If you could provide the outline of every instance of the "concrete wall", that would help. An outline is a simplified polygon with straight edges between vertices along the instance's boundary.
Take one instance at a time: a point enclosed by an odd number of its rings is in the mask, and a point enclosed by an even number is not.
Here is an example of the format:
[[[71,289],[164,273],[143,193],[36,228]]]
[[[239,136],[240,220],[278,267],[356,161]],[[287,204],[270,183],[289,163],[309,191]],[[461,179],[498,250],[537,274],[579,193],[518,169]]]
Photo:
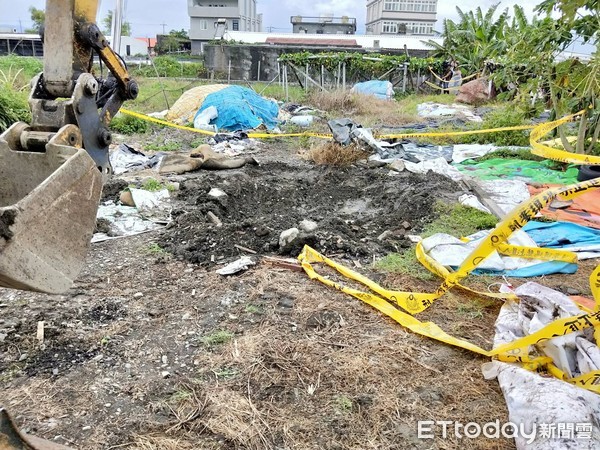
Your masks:
[[[226,45],[204,44],[204,63],[209,72],[215,73],[220,79],[227,78],[229,64],[231,60],[231,80],[240,80],[257,81],[259,61],[260,61],[260,81],[271,81],[278,73],[277,59],[284,53],[294,53],[302,51],[306,51],[317,54],[326,51],[333,51],[337,50],[345,52],[352,51],[347,48],[338,49],[318,47],[302,47],[271,45]],[[427,56],[428,51],[422,50],[410,51],[411,56]],[[359,48],[356,52],[368,54],[375,57],[380,55]],[[392,51],[387,50],[385,54],[403,54],[404,50]],[[290,81],[295,79],[290,71]]]
[[[320,23],[293,23],[293,33],[306,33],[310,34],[314,33],[327,34],[355,34],[355,25],[353,24]]]

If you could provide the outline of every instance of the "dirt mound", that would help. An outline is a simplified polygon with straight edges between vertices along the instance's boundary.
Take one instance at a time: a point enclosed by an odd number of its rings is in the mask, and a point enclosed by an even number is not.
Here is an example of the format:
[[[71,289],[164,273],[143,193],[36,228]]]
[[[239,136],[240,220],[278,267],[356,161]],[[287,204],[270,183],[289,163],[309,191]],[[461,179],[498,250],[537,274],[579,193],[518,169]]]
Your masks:
[[[173,210],[174,222],[162,236],[160,244],[173,254],[195,263],[221,262],[227,258],[238,256],[242,252],[236,245],[248,248],[261,254],[270,253],[296,255],[305,243],[327,253],[341,253],[355,257],[367,257],[397,251],[410,245],[406,235],[432,218],[432,207],[436,201],[455,199],[461,188],[449,179],[436,174],[419,175],[410,173],[391,175],[387,169],[367,169],[352,167],[346,169],[317,167],[301,168],[275,163],[256,167],[247,167],[242,171],[208,172],[182,183],[178,206]],[[291,228],[298,228],[298,236],[285,246],[280,247],[280,233]],[[302,226],[301,221],[311,221],[317,224],[315,231],[309,226]],[[208,213],[214,214],[212,221]]]

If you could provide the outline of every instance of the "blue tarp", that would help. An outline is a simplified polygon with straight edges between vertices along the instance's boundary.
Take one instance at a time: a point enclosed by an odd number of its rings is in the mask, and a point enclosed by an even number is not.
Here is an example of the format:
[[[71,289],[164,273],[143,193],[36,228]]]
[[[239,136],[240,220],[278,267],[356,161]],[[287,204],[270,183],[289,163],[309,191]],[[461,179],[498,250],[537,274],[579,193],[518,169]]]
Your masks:
[[[254,129],[263,124],[269,129],[274,128],[277,124],[277,117],[279,112],[279,108],[275,102],[265,99],[250,89],[239,86],[231,86],[216,92],[209,94],[204,101],[196,116],[203,111],[213,105],[218,110],[218,117],[210,123],[215,124],[219,130],[236,131]]]
[[[573,223],[569,222],[544,222],[530,221],[522,228],[536,243],[539,247],[548,248],[559,249],[567,251],[585,251],[585,247],[589,247],[596,246],[600,249],[600,230],[594,229]],[[573,264],[559,261],[549,261],[528,267],[503,272],[504,275],[515,277],[533,277],[556,273],[572,274],[577,271],[577,264]]]
[[[355,92],[367,95],[372,95],[378,98],[388,100],[393,96],[393,88],[392,84],[388,81],[374,80],[364,82],[360,82],[354,85],[353,90]]]
[[[600,246],[600,230],[594,229],[573,223],[569,222],[553,222],[549,223],[532,221],[526,224],[523,229],[540,247],[545,247],[566,250],[575,247],[598,245]]]

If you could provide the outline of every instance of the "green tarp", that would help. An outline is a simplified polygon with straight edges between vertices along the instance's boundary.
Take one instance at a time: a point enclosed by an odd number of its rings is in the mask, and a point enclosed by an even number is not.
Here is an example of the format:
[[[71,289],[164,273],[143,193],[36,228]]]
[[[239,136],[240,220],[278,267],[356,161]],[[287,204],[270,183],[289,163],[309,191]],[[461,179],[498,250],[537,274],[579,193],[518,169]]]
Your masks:
[[[458,170],[470,176],[485,180],[508,179],[518,179],[528,182],[535,182],[545,184],[569,184],[577,182],[577,178],[578,170],[576,166],[569,166],[566,171],[553,170],[552,167],[556,167],[556,163],[548,160],[538,162],[529,160],[511,159],[496,158],[480,162],[476,160],[467,160],[455,166]]]

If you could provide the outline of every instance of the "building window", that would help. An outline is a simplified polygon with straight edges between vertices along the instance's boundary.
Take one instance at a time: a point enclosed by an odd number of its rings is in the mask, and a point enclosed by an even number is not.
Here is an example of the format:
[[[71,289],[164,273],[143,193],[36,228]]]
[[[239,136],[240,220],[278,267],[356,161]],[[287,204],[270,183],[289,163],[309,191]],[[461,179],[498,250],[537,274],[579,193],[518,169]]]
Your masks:
[[[201,20],[200,23],[200,29],[203,30],[207,30],[208,28],[208,21],[206,20]]]
[[[239,31],[239,20],[237,19],[233,19],[232,22],[232,30],[235,31]]]
[[[437,0],[385,0],[384,5],[384,11],[391,11],[414,12],[436,12]]]
[[[397,27],[397,23],[395,22],[388,22],[384,21],[383,24],[383,33],[391,33],[396,34],[398,30]]]

